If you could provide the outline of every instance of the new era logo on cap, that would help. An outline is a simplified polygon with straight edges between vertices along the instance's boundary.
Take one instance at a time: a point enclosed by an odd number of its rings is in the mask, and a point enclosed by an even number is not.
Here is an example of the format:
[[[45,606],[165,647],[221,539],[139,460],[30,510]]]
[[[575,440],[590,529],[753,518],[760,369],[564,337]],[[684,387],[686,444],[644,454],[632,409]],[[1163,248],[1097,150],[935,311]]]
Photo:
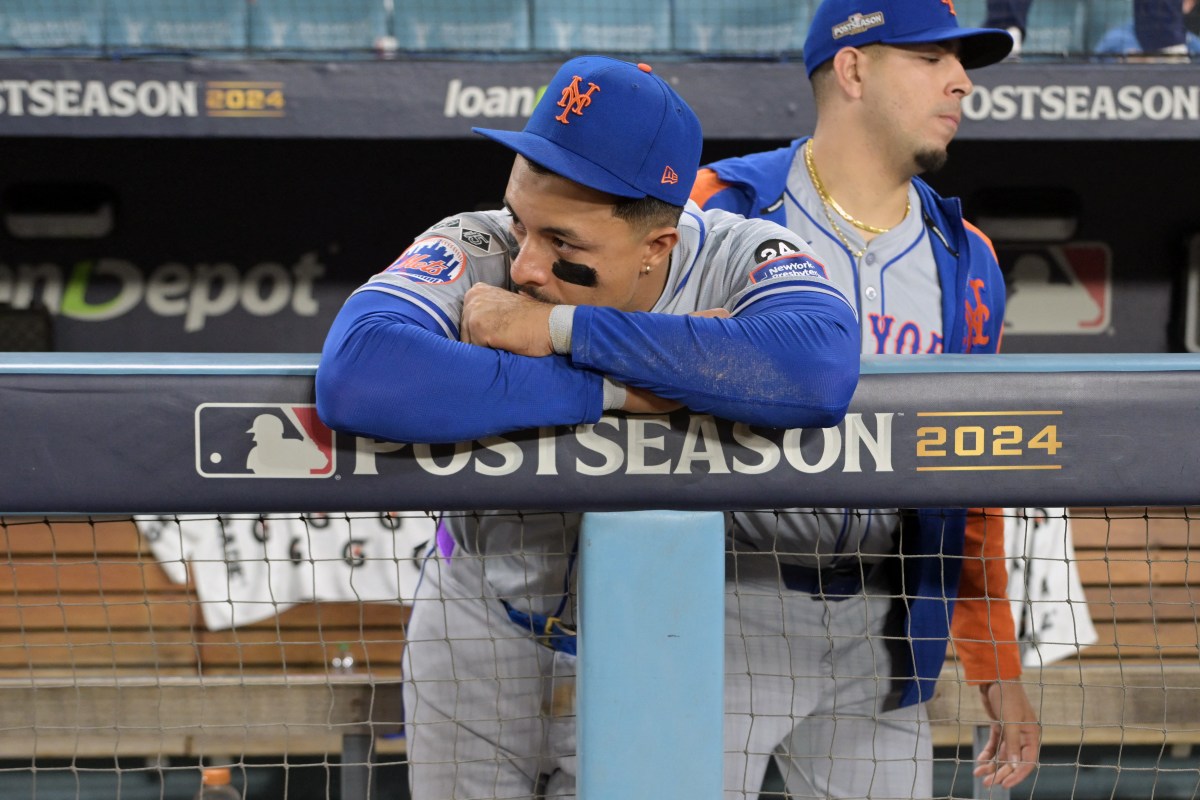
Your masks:
[[[703,137],[698,118],[672,87],[647,66],[600,56],[584,56],[567,61],[552,78],[522,132],[477,128],[473,130],[502,144],[543,167],[584,186],[621,197],[637,198],[651,196],[677,206],[685,205],[699,165]]]

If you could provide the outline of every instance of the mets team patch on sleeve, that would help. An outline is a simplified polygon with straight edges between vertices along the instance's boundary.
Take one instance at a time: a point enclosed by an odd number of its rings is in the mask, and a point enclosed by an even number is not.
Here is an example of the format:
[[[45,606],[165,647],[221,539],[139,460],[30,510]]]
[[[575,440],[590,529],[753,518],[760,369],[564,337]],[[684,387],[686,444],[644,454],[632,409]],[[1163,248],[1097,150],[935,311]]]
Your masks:
[[[385,272],[401,275],[411,280],[427,284],[449,284],[456,280],[462,273],[465,267],[466,259],[463,249],[453,240],[443,236],[434,235],[419,239],[409,246]]]
[[[751,282],[758,283],[777,277],[828,278],[824,265],[808,254],[803,252],[793,243],[780,239],[764,241],[755,250],[756,266],[750,274]]]

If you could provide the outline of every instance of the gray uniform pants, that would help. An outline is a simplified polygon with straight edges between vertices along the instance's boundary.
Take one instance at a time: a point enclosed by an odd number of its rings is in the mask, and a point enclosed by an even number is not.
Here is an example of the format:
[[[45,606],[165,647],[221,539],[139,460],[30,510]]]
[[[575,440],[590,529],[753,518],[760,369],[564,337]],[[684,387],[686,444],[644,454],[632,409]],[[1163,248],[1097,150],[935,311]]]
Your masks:
[[[834,602],[783,587],[773,557],[741,556],[727,567],[737,581],[726,584],[725,800],[757,800],[769,759],[775,756],[791,798],[872,798],[929,798],[932,794],[932,742],[924,705],[886,711],[892,671],[886,640],[887,616],[893,601],[885,577],[869,579],[865,591]]]
[[[408,629],[404,658],[404,695],[410,782],[413,800],[512,800],[537,796],[572,797],[575,781],[574,657],[548,649],[510,621],[504,608],[485,585],[478,558],[457,553],[448,561],[437,554],[427,560]]]
[[[737,581],[726,586],[725,800],[757,800],[769,758],[776,757],[791,798],[900,798],[922,800],[932,795],[932,751],[930,731],[923,706],[886,711],[892,663],[885,644],[886,616],[893,603],[888,586],[869,581],[866,591],[834,603],[782,588],[771,559],[738,558]],[[428,560],[412,613],[404,659],[406,723],[410,781],[414,800],[479,800],[575,796],[574,658],[544,647],[510,621],[501,603],[488,593],[477,558],[458,554],[449,562],[436,555]],[[663,769],[687,769],[686,753]]]

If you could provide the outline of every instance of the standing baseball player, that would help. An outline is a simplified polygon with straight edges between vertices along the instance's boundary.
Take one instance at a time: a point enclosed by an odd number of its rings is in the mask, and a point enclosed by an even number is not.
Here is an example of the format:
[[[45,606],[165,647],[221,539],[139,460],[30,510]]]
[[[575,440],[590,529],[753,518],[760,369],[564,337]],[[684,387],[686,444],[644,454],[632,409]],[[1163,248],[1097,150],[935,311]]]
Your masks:
[[[598,422],[605,410],[664,411],[682,406],[734,420],[780,428],[830,426],[841,420],[856,385],[860,342],[855,312],[800,237],[778,225],[687,205],[702,146],[699,122],[685,102],[648,67],[589,55],[566,62],[552,78],[523,132],[478,130],[516,153],[504,198],[505,211],[463,213],[436,224],[346,301],[327,338],[316,379],[318,413],[332,428],[397,441],[459,441],[539,426]],[[445,518],[417,594],[405,655],[409,774],[416,800],[574,795],[573,634],[577,514],[489,512]]]
[[[727,604],[726,797],[757,797],[770,757],[776,757],[791,797],[929,797],[932,792],[932,744],[923,702],[930,699],[945,657],[951,614],[959,657],[994,721],[991,740],[975,772],[989,784],[1012,787],[1032,771],[1041,738],[1035,714],[1019,682],[1020,662],[1008,603],[1001,518],[968,517],[964,510],[822,509],[733,515]],[[778,150],[720,161],[701,171],[691,197],[706,209],[721,208],[783,223],[813,245],[833,280],[855,301],[865,353],[996,353],[1006,301],[1003,281],[989,240],[962,219],[959,201],[942,199],[916,175],[941,167],[961,119],[961,101],[973,88],[965,70],[1004,59],[1013,42],[1005,31],[959,28],[953,3],[942,0],[824,0],[816,11],[803,52],[818,111],[815,133]]]

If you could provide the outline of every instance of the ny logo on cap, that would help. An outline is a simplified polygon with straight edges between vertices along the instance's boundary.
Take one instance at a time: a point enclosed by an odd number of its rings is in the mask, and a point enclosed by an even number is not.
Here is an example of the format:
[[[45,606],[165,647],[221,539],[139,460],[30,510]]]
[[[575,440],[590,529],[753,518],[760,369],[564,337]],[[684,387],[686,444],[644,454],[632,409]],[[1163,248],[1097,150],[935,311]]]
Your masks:
[[[941,0],[941,2],[949,7],[949,10],[952,15],[957,16],[954,4],[954,0]]]
[[[569,124],[568,116],[573,113],[578,116],[582,116],[582,109],[591,104],[591,95],[600,89],[599,85],[589,82],[589,90],[585,93],[580,93],[580,85],[582,80],[581,76],[574,76],[572,82],[562,92],[561,98],[557,104],[560,107],[565,109],[561,115],[554,118],[564,124]]]

